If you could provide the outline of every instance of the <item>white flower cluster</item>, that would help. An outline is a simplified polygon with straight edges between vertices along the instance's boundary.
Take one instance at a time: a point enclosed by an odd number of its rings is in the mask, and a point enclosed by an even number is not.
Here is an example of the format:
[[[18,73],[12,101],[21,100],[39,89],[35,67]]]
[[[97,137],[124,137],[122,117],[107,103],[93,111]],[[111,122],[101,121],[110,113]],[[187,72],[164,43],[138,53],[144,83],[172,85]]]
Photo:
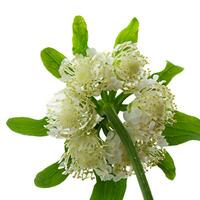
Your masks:
[[[175,108],[174,101],[174,97],[166,86],[162,82],[158,82],[158,77],[149,78],[149,73],[144,67],[147,63],[147,59],[141,55],[136,45],[130,42],[124,42],[116,47],[111,53],[98,53],[93,49],[87,49],[87,56],[77,55],[70,61],[65,57],[59,69],[61,80],[66,83],[66,88],[62,91],[58,93],[48,105],[47,119],[48,123],[47,127],[49,135],[66,139],[65,145],[66,151],[63,155],[60,162],[60,167],[65,168],[65,174],[74,174],[74,177],[85,179],[94,177],[94,171],[103,180],[112,180],[116,181],[134,174],[134,171],[124,147],[119,137],[111,127],[110,127],[105,139],[102,138],[98,126],[102,119],[97,113],[93,104],[89,98],[93,96],[99,96],[102,91],[131,91],[136,98],[128,105],[127,110],[123,113],[124,117],[124,125],[137,149],[140,158],[145,170],[155,165],[163,158],[165,152],[164,147],[168,145],[162,134],[166,123],[173,123],[174,112]]]
[[[100,95],[101,91],[105,90],[116,90],[121,88],[121,83],[115,76],[112,64],[113,60],[112,56],[108,53],[98,53],[93,49],[87,49],[87,56],[79,55],[75,55],[74,59],[70,62],[67,58],[64,59],[60,67],[59,71],[61,75],[61,80],[66,83],[68,87],[69,87],[74,91],[88,97],[92,96],[96,96]]]

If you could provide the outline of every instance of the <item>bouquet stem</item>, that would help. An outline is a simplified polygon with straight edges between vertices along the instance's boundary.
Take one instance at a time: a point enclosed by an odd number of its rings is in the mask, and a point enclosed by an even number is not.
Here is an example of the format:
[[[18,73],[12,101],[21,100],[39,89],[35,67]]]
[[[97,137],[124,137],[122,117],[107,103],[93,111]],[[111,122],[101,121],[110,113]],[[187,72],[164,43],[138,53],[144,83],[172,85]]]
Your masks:
[[[123,125],[116,112],[112,105],[108,103],[104,103],[103,109],[105,113],[105,114],[115,130],[119,136],[121,140],[124,145],[128,155],[133,167],[139,184],[143,195],[144,200],[153,200],[153,196],[152,196],[150,188],[147,180],[145,174],[143,167],[139,158],[137,152],[131,139],[127,131]]]

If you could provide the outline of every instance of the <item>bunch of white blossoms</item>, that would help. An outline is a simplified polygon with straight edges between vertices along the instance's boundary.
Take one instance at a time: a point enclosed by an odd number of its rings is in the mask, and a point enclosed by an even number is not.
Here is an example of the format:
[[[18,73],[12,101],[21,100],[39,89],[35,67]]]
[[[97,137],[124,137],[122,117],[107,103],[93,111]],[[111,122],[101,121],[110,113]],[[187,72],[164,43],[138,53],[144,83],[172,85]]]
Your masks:
[[[65,169],[65,174],[73,174],[75,177],[84,179],[89,177],[93,178],[95,173],[103,180],[112,180],[117,181],[134,174],[134,171],[123,144],[115,131],[108,122],[106,125],[107,131],[102,133],[100,124],[105,121],[104,117],[97,112],[95,106],[91,100],[92,97],[97,97],[101,95],[102,91],[112,91],[132,94],[135,98],[126,108],[123,112],[124,120],[124,125],[127,130],[138,153],[140,159],[145,170],[155,165],[164,158],[165,148],[167,143],[162,134],[166,124],[174,123],[174,112],[176,108],[174,102],[174,97],[163,82],[158,82],[158,76],[151,76],[144,66],[148,63],[146,57],[142,56],[135,43],[129,42],[125,42],[116,46],[113,52],[104,53],[99,53],[92,49],[88,49],[86,56],[76,54],[71,61],[65,57],[62,62],[59,71],[62,81],[66,84],[66,88],[57,94],[48,105],[47,122],[48,134],[56,137],[65,139],[66,151],[60,161],[60,167]]]

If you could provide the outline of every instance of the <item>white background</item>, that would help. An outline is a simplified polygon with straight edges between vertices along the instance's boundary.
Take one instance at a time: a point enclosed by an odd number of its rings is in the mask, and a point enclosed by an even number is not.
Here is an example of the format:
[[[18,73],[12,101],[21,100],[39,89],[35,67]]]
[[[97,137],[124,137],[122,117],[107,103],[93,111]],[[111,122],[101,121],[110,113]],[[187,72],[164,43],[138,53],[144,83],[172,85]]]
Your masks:
[[[93,187],[94,182],[77,180],[69,178],[59,186],[48,189],[41,189],[34,186],[33,180],[36,173],[53,162],[57,161],[63,152],[63,141],[48,137],[43,138],[27,137],[15,134],[8,129],[5,124],[7,119],[14,116],[27,116],[35,118],[42,118],[46,112],[46,104],[53,94],[65,86],[45,70],[40,59],[40,51],[47,46],[53,47],[71,57],[71,24],[75,15],[83,15],[87,21],[89,33],[89,46],[94,47],[98,50],[111,50],[117,33],[128,24],[132,17],[136,16],[140,22],[139,46],[143,54],[149,57],[151,63],[150,68],[155,72],[163,68],[167,60],[184,67],[185,71],[171,82],[170,87],[176,96],[176,100],[179,110],[200,117],[200,97],[199,93],[200,77],[200,27],[199,22],[200,16],[198,0],[169,0],[165,1],[157,0],[140,0],[136,1],[132,0],[115,1],[107,0],[53,0],[0,0],[0,130],[0,200],[36,200],[44,199],[53,200],[57,199],[76,200],[88,200]],[[162,172],[157,168],[152,169],[147,175],[155,200],[200,200],[200,190],[199,186],[200,174],[200,143],[193,141],[179,146],[169,147],[168,150],[172,155],[175,161],[177,169],[177,177],[173,182],[166,179]],[[124,200],[143,200],[135,177],[130,177],[128,183],[128,188]]]

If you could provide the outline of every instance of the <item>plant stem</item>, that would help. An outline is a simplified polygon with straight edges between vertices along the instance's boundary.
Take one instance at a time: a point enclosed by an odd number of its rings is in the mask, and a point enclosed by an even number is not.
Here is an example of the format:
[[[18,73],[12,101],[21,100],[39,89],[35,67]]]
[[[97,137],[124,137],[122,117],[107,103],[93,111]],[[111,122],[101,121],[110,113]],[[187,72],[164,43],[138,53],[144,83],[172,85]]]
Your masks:
[[[152,196],[150,188],[147,180],[145,174],[143,167],[139,158],[137,154],[136,150],[130,137],[127,131],[123,125],[113,107],[109,103],[105,102],[103,108],[105,114],[115,130],[118,134],[121,140],[124,145],[130,160],[132,164],[137,178],[144,198],[144,200],[153,200],[153,196]]]
[[[122,104],[125,99],[131,95],[133,94],[131,93],[123,93],[123,92],[117,96],[116,99],[116,103],[118,104]]]

